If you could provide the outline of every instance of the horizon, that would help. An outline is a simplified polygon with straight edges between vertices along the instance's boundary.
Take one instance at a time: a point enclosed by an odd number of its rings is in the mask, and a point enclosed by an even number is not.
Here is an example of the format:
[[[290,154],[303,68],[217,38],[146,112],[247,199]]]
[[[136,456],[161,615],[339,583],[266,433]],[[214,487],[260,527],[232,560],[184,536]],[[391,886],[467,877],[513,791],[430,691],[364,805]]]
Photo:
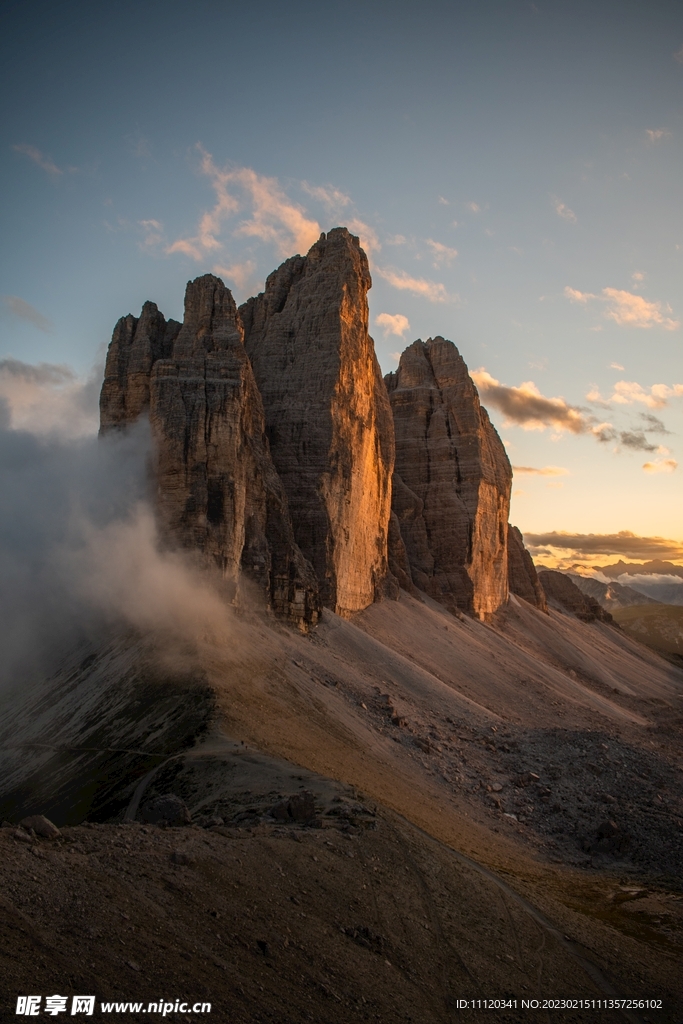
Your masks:
[[[261,289],[268,273],[339,223],[359,236],[371,262],[370,329],[384,374],[396,368],[396,356],[416,338],[443,335],[459,347],[515,470],[511,516],[537,559],[593,566],[661,558],[682,565],[680,437],[683,420],[680,275],[683,246],[680,164],[683,153],[683,11],[674,3],[616,5],[501,3],[493,14],[435,2],[419,8],[348,4],[343,14],[302,3],[255,12],[209,2],[187,5],[120,5],[113,11],[71,2],[57,12],[43,2],[7,5],[4,12],[3,227],[6,240],[0,288],[0,394],[12,407],[12,425],[43,431],[78,413],[72,433],[94,429],[78,396],[92,396],[101,381],[88,379],[118,318],[154,300],[167,317],[181,318],[183,281],[209,271],[221,276],[240,302]],[[249,47],[225,46],[225,39],[250,39],[259,33],[258,75]]]

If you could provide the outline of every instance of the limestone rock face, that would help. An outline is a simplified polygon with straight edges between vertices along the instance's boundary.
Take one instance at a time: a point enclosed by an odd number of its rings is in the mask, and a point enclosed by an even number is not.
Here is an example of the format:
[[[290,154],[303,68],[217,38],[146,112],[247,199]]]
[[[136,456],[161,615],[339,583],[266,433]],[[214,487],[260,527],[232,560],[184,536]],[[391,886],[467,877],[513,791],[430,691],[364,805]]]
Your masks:
[[[171,355],[174,341],[181,327],[180,323],[171,319],[167,322],[154,302],[145,302],[139,319],[129,315],[120,319],[115,327],[107,355],[104,381],[100,397],[101,431],[131,423],[149,408],[150,376],[153,364],[159,359],[166,359]]]
[[[543,570],[538,573],[539,579],[548,598],[554,600],[563,608],[584,622],[601,621],[610,623],[614,621],[612,615],[607,611],[592,597],[583,593],[575,584],[570,577],[560,572],[552,570]]]
[[[131,422],[148,407],[155,444],[155,476],[157,511],[163,535],[190,550],[200,552],[208,564],[218,567],[224,579],[236,589],[241,570],[261,586],[276,611],[302,623],[316,621],[319,608],[316,577],[295,543],[285,493],[269,454],[262,403],[244,346],[242,328],[232,295],[220,279],[206,274],[187,285],[183,326],[171,322],[167,325],[153,303],[146,304],[139,322],[130,316],[118,322],[110,348],[101,398],[102,431]]]
[[[547,611],[547,605],[545,593],[539,579],[532,559],[524,544],[522,535],[518,528],[508,524],[508,578],[510,591],[543,611]]]
[[[449,608],[467,611],[485,619],[508,600],[507,528],[512,472],[505,450],[480,401],[462,357],[453,343],[440,337],[413,343],[402,354],[398,369],[385,377],[395,425],[396,455],[392,503],[406,551],[413,583]]]
[[[287,495],[296,541],[316,571],[324,605],[345,616],[368,606],[390,581],[387,554],[394,448],[391,410],[368,328],[367,292],[371,284],[367,258],[356,237],[341,227],[321,236],[305,257],[291,257],[267,279],[265,292],[240,307],[247,351],[263,401],[271,453]]]

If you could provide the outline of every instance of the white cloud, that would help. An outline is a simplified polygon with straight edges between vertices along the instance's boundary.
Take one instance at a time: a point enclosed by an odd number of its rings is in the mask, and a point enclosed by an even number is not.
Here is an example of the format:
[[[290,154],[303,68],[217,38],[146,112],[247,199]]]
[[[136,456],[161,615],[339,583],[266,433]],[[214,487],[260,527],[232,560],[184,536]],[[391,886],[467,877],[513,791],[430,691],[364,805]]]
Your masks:
[[[218,238],[224,220],[237,214],[246,205],[250,214],[232,231],[235,236],[255,238],[273,245],[280,256],[287,257],[299,252],[306,253],[322,233],[319,224],[308,218],[302,208],[288,199],[276,178],[269,178],[245,167],[218,167],[210,154],[198,145],[201,156],[201,172],[210,178],[217,200],[212,208],[201,216],[196,235],[178,239],[165,249],[169,253],[182,252],[198,261],[224,247]],[[246,201],[242,203],[229,191],[229,187],[241,190]]]
[[[585,305],[590,301],[600,301],[605,303],[604,317],[613,321],[620,326],[649,329],[653,326],[659,326],[667,330],[677,329],[681,322],[667,317],[663,314],[672,312],[671,307],[658,302],[651,302],[641,296],[622,290],[611,288],[603,288],[601,294],[587,293],[566,286],[563,293],[571,301]]]
[[[399,362],[401,357],[401,353],[397,351],[398,352],[395,352],[391,353],[391,358],[397,362]]]
[[[244,293],[253,294],[260,289],[261,283],[256,281],[255,275],[256,269],[256,263],[252,260],[247,260],[242,263],[236,263],[226,267],[218,264],[214,265],[212,269],[213,273],[228,280],[231,284]]]
[[[676,384],[672,386],[661,384],[654,384],[648,389],[643,388],[638,382],[619,381],[614,384],[614,392],[609,400],[619,404],[630,404],[641,403],[650,408],[662,408],[667,405],[670,398],[683,396],[683,384]]]
[[[396,234],[385,239],[385,244],[392,246],[400,246],[405,244],[407,240],[406,237],[400,234]]]
[[[568,475],[569,471],[565,468],[553,466],[547,466],[539,468],[524,466],[512,466],[513,472],[517,475],[527,475],[550,476],[550,477]]]
[[[425,240],[432,252],[434,259],[434,265],[437,269],[442,263],[450,264],[458,255],[458,251],[430,238]]]
[[[471,201],[465,204],[467,208],[473,213],[477,213],[481,211],[481,208],[479,204],[473,201]]]
[[[383,329],[384,336],[395,335],[401,338],[410,328],[410,324],[408,318],[401,314],[395,314],[381,313],[375,319],[375,323]]]
[[[55,176],[63,174],[63,170],[58,167],[50,158],[45,156],[41,151],[34,146],[22,143],[12,145],[13,150],[26,156],[48,173]]]
[[[614,362],[613,362],[609,364],[609,368],[621,371],[624,371],[624,366],[618,363]]]
[[[333,185],[323,186],[314,186],[305,181],[301,183],[302,189],[313,198],[324,204],[330,211],[335,212],[345,208],[351,204],[351,198]]]
[[[8,409],[11,429],[27,431],[36,435],[57,434],[64,438],[77,438],[96,434],[99,421],[98,403],[103,367],[97,366],[88,377],[81,377],[66,365],[42,363],[36,365],[24,363],[12,358],[0,359],[0,402]]]
[[[358,236],[362,247],[368,255],[381,250],[381,245],[375,231],[368,225],[356,217],[349,219],[347,226],[350,231]]]
[[[646,129],[646,134],[650,142],[654,143],[671,136],[671,132],[666,129],[658,129],[654,130]]]
[[[673,54],[675,61],[676,59],[679,63],[683,63],[683,47],[681,47],[678,51]]]
[[[450,201],[443,197],[444,196],[439,196],[438,198],[438,202],[443,205],[447,205],[446,206],[450,205]]]
[[[642,469],[648,473],[673,473],[677,468],[678,464],[676,460],[672,458],[667,459],[659,459],[652,462],[647,462],[643,464]]]
[[[411,292],[432,302],[438,302],[457,301],[457,296],[450,296],[443,284],[430,281],[425,279],[412,277],[407,272],[394,269],[377,267],[376,269],[380,276],[397,289]]]
[[[54,326],[52,322],[26,301],[17,296],[7,295],[2,296],[3,303],[12,314],[18,318],[30,323],[42,331],[48,333],[53,330]]]
[[[643,282],[646,276],[645,272],[639,271],[634,271],[631,276],[632,280],[637,284]]]
[[[140,245],[143,250],[152,250],[164,242],[163,223],[154,219],[137,221],[139,226],[143,232],[143,239]]]
[[[573,223],[577,223],[577,215],[564,203],[559,199],[553,196],[553,205],[558,216],[567,221]]]

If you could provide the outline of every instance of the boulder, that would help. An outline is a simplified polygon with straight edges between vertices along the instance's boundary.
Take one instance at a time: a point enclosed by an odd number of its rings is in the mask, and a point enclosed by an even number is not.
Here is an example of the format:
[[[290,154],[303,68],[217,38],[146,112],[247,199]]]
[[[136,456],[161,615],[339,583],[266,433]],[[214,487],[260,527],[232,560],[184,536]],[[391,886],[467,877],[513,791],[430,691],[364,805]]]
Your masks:
[[[146,823],[169,826],[182,826],[191,824],[191,815],[184,801],[175,794],[168,794],[154,798],[142,808],[142,818]]]
[[[419,339],[403,352],[397,370],[385,377],[394,420],[396,453],[392,500],[413,583],[452,611],[462,610],[486,619],[508,600],[507,529],[512,472],[504,447],[479,401],[477,390],[455,345],[439,336],[424,343]],[[392,545],[392,564],[402,564],[401,549]]]
[[[31,815],[21,820],[20,827],[29,832],[32,830],[38,837],[52,840],[61,836],[61,831],[48,819],[42,815]]]
[[[287,494],[297,544],[316,571],[323,604],[344,617],[359,611],[392,588],[387,553],[394,453],[393,427],[389,402],[368,329],[367,292],[371,284],[367,258],[357,238],[341,227],[321,236],[306,256],[291,257],[267,278],[265,292],[240,307],[246,347],[262,398],[272,457]]]

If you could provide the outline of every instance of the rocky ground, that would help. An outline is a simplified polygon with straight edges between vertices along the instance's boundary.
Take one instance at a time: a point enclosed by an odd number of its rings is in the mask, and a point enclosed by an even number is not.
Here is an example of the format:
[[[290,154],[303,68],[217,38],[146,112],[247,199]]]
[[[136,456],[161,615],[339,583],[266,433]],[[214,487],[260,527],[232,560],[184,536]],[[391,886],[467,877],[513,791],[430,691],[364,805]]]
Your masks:
[[[657,958],[629,936],[664,914],[681,929],[683,905],[661,890],[628,888],[615,877],[595,879],[592,889],[577,886],[575,901],[587,900],[623,934],[618,952],[605,933],[601,941],[587,940],[581,912],[567,907],[562,933],[512,893],[428,837],[392,816],[361,804],[359,793],[346,792],[327,808],[316,800],[318,816],[309,824],[266,821],[253,825],[163,828],[140,823],[67,827],[55,841],[19,839],[16,828],[0,829],[0,873],[2,877],[3,1020],[15,1019],[13,1002],[17,993],[97,994],[98,1001],[211,1001],[213,1019],[235,1022],[270,1021],[424,1021],[483,1020],[481,1011],[456,1010],[456,999],[517,999],[517,1006],[496,1010],[494,1020],[510,1022],[529,1019],[521,998],[600,998],[621,984],[621,994],[646,998],[657,992],[665,1008],[648,1020],[678,1021],[673,976],[681,932],[660,944]],[[612,1012],[569,1010],[552,1018],[570,1022],[620,1019]],[[146,1020],[144,1012],[107,1015],[110,1020]],[[171,1019],[202,1019],[193,1014]]]
[[[225,637],[186,659],[193,671],[162,684],[170,649],[165,638],[155,678],[151,641],[136,649],[124,638],[65,671],[5,714],[3,775],[14,797],[10,826],[0,829],[1,963],[4,1018],[14,1020],[17,993],[90,993],[122,1000],[207,999],[215,1005],[214,1019],[234,1021],[432,1021],[492,1019],[489,1010],[456,1009],[456,999],[517,999],[519,1005],[496,1010],[494,1020],[529,1020],[522,998],[662,998],[662,1011],[552,1011],[542,1019],[569,1021],[622,1020],[678,1024],[683,1014],[680,964],[683,953],[680,709],[683,680],[679,671],[608,625],[512,605],[506,618],[484,625],[402,595],[401,601],[377,604],[350,623],[326,613],[318,629],[305,635],[257,617],[230,622]],[[24,814],[42,812],[53,789],[61,837],[38,839],[17,827]],[[154,808],[173,794],[187,806],[191,824],[159,828]]]

